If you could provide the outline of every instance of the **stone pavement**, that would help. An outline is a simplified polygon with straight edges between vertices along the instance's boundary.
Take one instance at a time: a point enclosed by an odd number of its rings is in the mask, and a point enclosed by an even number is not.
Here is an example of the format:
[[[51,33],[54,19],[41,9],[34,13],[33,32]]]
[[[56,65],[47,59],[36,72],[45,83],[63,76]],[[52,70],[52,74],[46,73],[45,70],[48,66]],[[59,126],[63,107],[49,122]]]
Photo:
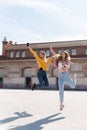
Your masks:
[[[59,111],[59,103],[58,90],[33,90],[35,91],[27,90],[19,90],[13,89],[15,90],[5,89],[0,89],[0,130],[87,130],[87,92],[85,91],[65,91],[65,106],[63,111]]]

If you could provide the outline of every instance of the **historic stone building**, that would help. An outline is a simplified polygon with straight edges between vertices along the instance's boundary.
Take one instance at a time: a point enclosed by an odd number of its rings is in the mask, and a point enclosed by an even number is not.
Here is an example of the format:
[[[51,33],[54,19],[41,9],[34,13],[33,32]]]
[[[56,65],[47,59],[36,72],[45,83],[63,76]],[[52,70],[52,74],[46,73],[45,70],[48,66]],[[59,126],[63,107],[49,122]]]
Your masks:
[[[29,51],[28,46],[27,48],[26,43],[24,44],[13,43],[12,41],[9,41],[9,43],[5,37],[2,42],[2,54],[0,57],[0,87],[7,88],[28,88],[32,85],[30,84],[38,83],[37,74],[37,66],[36,61],[32,55]],[[71,73],[76,73],[77,75],[77,89],[87,89],[87,40],[77,40],[75,41],[70,41],[52,42],[36,43],[32,43],[31,46],[34,50],[38,52],[38,51],[42,50],[46,51],[46,55],[49,56],[51,56],[49,48],[52,46],[56,53],[61,53],[61,51],[65,50],[69,51],[73,63],[71,67]],[[51,87],[57,88],[57,76],[58,74],[57,69],[52,68],[52,65],[50,65],[48,71],[48,76],[50,84],[50,88]]]

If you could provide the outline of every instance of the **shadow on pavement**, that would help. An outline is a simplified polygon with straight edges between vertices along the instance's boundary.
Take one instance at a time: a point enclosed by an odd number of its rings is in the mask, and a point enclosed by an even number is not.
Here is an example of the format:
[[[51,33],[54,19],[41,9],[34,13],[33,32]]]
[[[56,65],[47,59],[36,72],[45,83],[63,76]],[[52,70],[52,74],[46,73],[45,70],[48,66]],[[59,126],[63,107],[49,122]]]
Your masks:
[[[12,117],[11,117],[1,120],[0,119],[0,124],[8,123],[18,119],[20,118],[24,118],[34,116],[30,114],[29,114],[24,111],[25,112],[17,112],[13,113],[17,115]]]
[[[57,121],[64,119],[66,118],[64,117],[55,117],[57,116],[62,113],[57,113],[59,114],[56,114],[49,116],[45,118],[43,118],[34,122],[30,123],[32,124],[21,125],[23,126],[18,126],[14,128],[9,129],[12,130],[39,130],[43,129],[43,126],[41,126],[52,122]],[[53,118],[55,119],[52,119]]]

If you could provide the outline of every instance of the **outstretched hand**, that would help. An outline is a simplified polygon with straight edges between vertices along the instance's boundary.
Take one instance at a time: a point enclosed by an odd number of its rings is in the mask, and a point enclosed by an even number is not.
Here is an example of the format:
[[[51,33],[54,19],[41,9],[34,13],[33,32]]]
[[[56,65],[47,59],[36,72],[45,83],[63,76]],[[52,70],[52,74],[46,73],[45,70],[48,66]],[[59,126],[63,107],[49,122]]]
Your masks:
[[[51,45],[50,47],[50,51],[52,55],[56,55],[56,53],[53,49]]]

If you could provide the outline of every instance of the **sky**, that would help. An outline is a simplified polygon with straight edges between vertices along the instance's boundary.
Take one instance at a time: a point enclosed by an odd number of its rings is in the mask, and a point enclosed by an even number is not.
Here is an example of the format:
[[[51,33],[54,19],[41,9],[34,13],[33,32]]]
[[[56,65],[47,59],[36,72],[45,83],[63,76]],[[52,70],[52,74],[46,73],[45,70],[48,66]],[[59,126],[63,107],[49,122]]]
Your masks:
[[[87,38],[87,14],[87,0],[0,0],[0,48],[3,48],[2,47],[2,41],[5,36],[6,36],[8,41],[12,40],[11,41],[19,43],[24,43],[31,42],[29,43],[47,42],[62,41],[81,40],[86,40]],[[0,50],[0,55],[1,53],[1,49]]]

